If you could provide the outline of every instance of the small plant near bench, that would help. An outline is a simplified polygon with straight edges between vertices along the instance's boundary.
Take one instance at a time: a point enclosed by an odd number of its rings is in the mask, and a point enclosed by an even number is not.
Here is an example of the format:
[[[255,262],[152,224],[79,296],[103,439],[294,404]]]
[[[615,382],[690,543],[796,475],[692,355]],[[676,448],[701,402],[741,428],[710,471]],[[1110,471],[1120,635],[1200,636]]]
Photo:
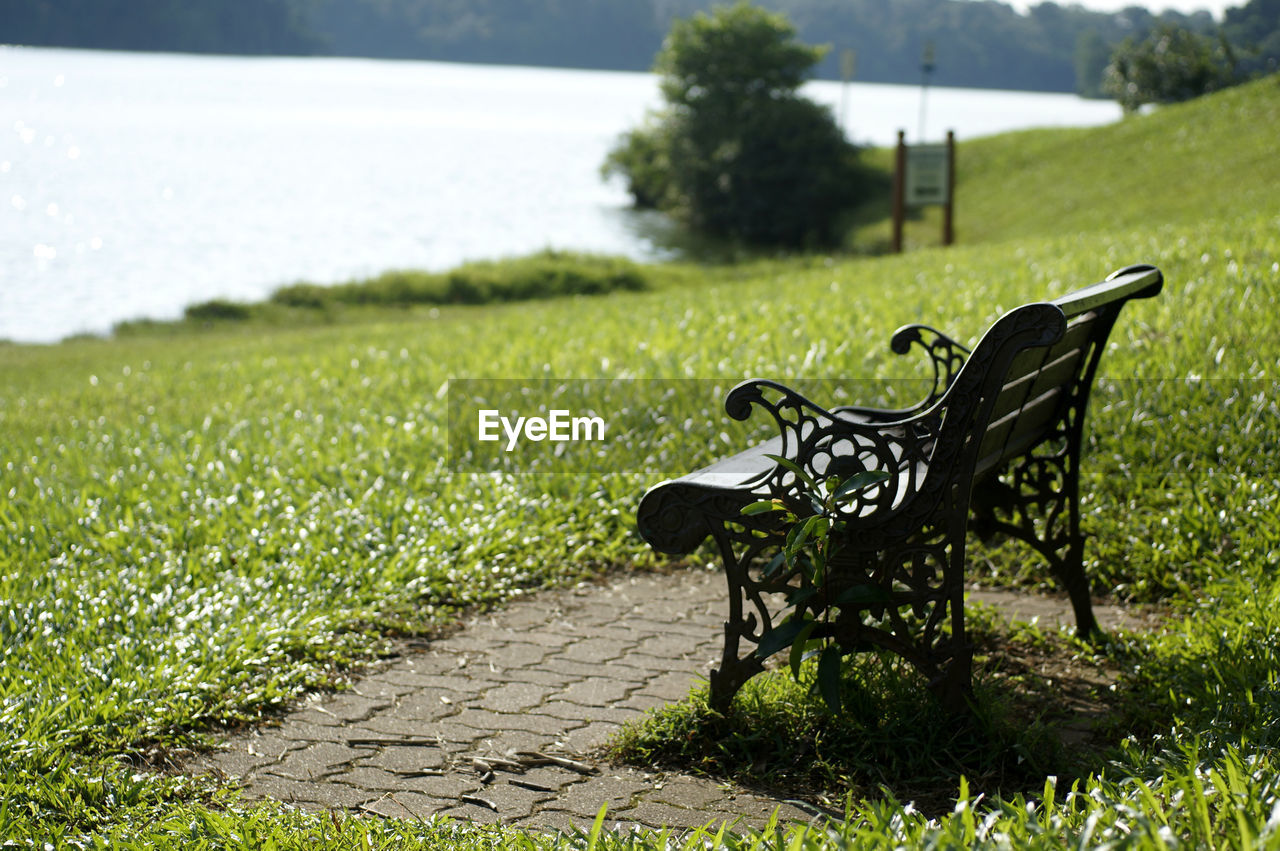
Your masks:
[[[845,654],[839,644],[827,638],[810,641],[819,625],[830,628],[833,616],[841,606],[877,601],[889,602],[882,590],[871,583],[848,587],[836,595],[828,582],[828,569],[839,548],[846,522],[838,509],[863,490],[886,481],[891,475],[883,470],[859,470],[846,478],[828,477],[821,484],[788,458],[772,454],[767,456],[795,475],[800,487],[792,500],[781,498],[757,501],[741,509],[744,517],[778,511],[789,529],[784,546],[764,568],[765,576],[774,576],[784,566],[803,575],[806,583],[787,594],[786,601],[793,613],[776,627],[764,633],[755,653],[761,660],[790,647],[789,666],[795,680],[800,683],[802,662],[818,658],[813,684],[831,712],[841,711],[841,660]],[[811,643],[820,645],[817,649],[808,649]]]

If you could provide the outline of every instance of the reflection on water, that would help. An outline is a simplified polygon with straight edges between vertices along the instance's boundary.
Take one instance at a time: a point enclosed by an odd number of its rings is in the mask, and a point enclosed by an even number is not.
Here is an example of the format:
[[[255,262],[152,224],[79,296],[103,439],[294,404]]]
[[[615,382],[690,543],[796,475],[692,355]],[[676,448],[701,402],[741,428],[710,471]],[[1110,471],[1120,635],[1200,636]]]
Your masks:
[[[615,218],[646,256],[655,260],[688,260],[712,263],[725,263],[742,259],[748,252],[740,246],[690,231],[680,226],[665,214],[654,210],[624,207],[607,211],[605,215]]]

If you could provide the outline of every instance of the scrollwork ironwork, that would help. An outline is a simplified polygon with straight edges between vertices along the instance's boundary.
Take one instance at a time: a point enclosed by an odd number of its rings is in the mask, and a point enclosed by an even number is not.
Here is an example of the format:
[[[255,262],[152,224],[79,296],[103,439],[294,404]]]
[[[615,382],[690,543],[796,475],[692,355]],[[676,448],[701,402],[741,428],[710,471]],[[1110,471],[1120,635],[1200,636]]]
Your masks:
[[[899,328],[891,338],[890,348],[895,354],[902,355],[908,354],[913,345],[922,348],[929,357],[933,371],[933,382],[929,393],[918,407],[926,407],[937,401],[949,387],[971,353],[969,349],[933,327],[922,324],[911,324]]]

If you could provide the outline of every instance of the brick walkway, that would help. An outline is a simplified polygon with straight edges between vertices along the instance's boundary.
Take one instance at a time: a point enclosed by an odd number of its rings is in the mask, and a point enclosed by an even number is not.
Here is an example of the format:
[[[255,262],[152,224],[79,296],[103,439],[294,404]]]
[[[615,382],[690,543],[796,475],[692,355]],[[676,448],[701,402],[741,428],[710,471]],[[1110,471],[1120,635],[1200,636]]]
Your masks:
[[[783,819],[811,817],[795,804],[701,778],[603,763],[590,756],[626,722],[640,718],[646,710],[680,699],[718,660],[724,604],[723,578],[715,571],[681,571],[670,575],[644,574],[616,577],[607,585],[543,593],[472,620],[454,634],[405,654],[344,692],[311,698],[279,724],[230,740],[226,750],[201,757],[192,770],[238,779],[249,795],[316,807],[337,807],[392,817],[425,818],[435,814],[534,828],[588,826],[603,802],[608,804],[609,826],[689,827],[733,819],[758,826],[780,807]],[[1048,622],[1068,617],[1065,602],[1008,594],[974,595]],[[1109,607],[1098,607],[1104,627],[1124,615]]]

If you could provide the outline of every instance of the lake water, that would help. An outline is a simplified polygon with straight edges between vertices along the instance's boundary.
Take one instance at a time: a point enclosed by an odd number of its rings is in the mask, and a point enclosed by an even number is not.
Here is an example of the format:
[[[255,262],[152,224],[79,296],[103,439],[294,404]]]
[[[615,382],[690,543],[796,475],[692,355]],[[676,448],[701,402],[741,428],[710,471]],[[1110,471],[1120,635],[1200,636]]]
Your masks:
[[[617,253],[641,259],[667,258],[673,251],[655,237],[654,219],[630,212],[622,185],[603,183],[597,169],[615,138],[660,103],[655,76],[647,74],[353,59],[217,57],[0,47],[0,339],[45,343],[79,332],[103,332],[122,319],[177,317],[187,304],[218,297],[253,300],[297,280],[331,283],[402,267],[444,269],[468,259],[522,254],[550,247]],[[1117,105],[1064,95],[934,88],[926,93],[929,136],[953,127],[959,140],[1024,126],[1103,124],[1120,117]],[[890,145],[900,127],[917,136],[922,96],[918,87],[817,82],[806,93],[840,111],[844,97],[846,130],[855,141]]]

